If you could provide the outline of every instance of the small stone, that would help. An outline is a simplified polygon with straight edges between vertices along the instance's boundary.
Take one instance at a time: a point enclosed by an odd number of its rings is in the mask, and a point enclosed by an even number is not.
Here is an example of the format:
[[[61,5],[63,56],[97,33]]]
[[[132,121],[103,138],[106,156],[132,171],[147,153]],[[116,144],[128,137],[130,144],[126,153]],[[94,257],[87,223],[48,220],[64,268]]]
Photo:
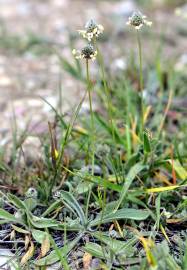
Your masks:
[[[186,54],[182,54],[179,59],[175,65],[175,70],[177,71],[181,71],[182,72],[187,70],[187,52]]]
[[[96,176],[101,175],[102,175],[102,171],[100,166],[96,165],[94,165],[94,175],[98,175]],[[85,172],[91,173],[92,171],[92,165],[88,165],[84,167],[81,169],[82,174],[83,173],[87,173]]]
[[[0,75],[0,87],[7,87],[12,85],[12,81],[7,75],[3,74],[4,75]]]
[[[126,70],[127,66],[127,64],[125,60],[126,59],[120,58],[118,58],[113,61],[112,70],[113,71],[115,72],[122,71]]]
[[[100,269],[100,260],[96,258],[94,258],[91,263],[91,269],[93,270]]]

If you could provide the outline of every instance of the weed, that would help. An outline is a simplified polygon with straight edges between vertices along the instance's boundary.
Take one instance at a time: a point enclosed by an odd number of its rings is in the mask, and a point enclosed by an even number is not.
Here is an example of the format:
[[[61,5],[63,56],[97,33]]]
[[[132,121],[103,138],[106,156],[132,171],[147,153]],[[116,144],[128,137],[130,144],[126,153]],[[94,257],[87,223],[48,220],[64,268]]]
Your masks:
[[[32,177],[33,181],[28,190],[24,189],[22,194],[15,187],[25,175],[23,171],[19,174],[16,170],[17,155],[28,132],[27,129],[19,139],[16,127],[13,135],[14,145],[10,164],[3,163],[3,156],[0,162],[0,170],[3,178],[2,187],[9,192],[0,192],[1,196],[0,207],[0,243],[5,244],[14,251],[19,265],[18,269],[45,269],[49,265],[57,263],[63,269],[80,269],[85,265],[89,265],[90,269],[178,269],[186,269],[187,262],[186,235],[186,204],[187,173],[186,166],[187,155],[186,146],[186,124],[185,119],[177,124],[176,129],[179,136],[174,136],[170,131],[171,125],[169,115],[174,116],[181,112],[172,102],[175,93],[181,85],[173,80],[174,70],[168,67],[166,78],[167,82],[163,84],[163,75],[160,65],[160,59],[157,59],[157,71],[148,72],[154,83],[143,76],[142,45],[139,32],[147,25],[151,25],[141,13],[135,12],[129,19],[128,24],[136,29],[139,57],[139,87],[133,70],[112,76],[105,66],[98,39],[105,29],[92,20],[87,23],[84,30],[79,31],[80,35],[89,42],[81,51],[73,50],[73,61],[66,60],[59,52],[55,51],[64,70],[82,83],[85,93],[72,113],[69,120],[57,109],[44,100],[51,108],[55,117],[55,123],[48,122],[49,131],[43,143],[44,158],[35,165]],[[90,68],[91,60],[97,60],[98,66],[98,71],[95,82],[91,79]],[[97,93],[100,110],[94,111],[92,96],[93,90]],[[89,113],[80,114],[81,109],[87,95],[89,102]],[[154,103],[149,103],[148,97],[149,93],[155,99]],[[12,182],[7,185],[7,177],[11,177]],[[181,82],[180,77],[175,73],[175,77]],[[143,101],[143,91],[146,94]]]

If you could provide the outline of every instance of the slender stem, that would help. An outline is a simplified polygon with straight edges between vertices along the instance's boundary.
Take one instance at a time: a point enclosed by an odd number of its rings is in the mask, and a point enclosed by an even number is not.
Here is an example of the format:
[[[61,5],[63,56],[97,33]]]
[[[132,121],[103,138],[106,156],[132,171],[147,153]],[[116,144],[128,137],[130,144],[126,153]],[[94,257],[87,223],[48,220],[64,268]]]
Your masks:
[[[94,166],[95,146],[95,132],[94,117],[92,105],[91,87],[92,85],[90,80],[89,67],[89,62],[87,58],[86,63],[86,68],[87,84],[87,88],[89,100],[90,111],[91,125],[90,137],[91,139],[91,153],[92,171],[92,175],[94,175]],[[86,209],[86,213],[85,214],[87,218],[88,216],[88,211],[91,195],[92,189],[93,188],[89,187],[88,197],[87,198]]]
[[[94,154],[95,150],[94,152],[95,140],[95,132],[94,117],[92,104],[91,87],[90,77],[89,70],[89,62],[90,61],[86,60],[86,67],[87,83],[87,88],[89,100],[90,111],[91,125],[91,133],[90,131],[91,139],[91,147],[92,163],[92,176],[94,173]]]
[[[142,58],[142,50],[141,41],[140,37],[139,30],[137,30],[137,37],[138,45],[139,61],[139,77],[140,87],[140,91],[141,107],[141,132],[143,132],[144,128],[144,112],[143,95],[143,75]]]

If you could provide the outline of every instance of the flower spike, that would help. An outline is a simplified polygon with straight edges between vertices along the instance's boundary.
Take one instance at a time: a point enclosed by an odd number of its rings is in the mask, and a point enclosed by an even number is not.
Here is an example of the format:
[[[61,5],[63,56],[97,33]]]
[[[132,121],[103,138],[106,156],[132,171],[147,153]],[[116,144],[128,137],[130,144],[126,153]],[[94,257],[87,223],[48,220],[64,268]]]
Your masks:
[[[144,15],[143,15],[139,12],[134,12],[130,18],[129,16],[128,22],[125,24],[133,26],[136,30],[140,30],[142,27],[142,26],[146,25],[147,26],[151,26],[152,24],[152,22],[145,19],[148,18]]]
[[[98,24],[93,20],[91,20],[87,22],[85,26],[85,30],[78,30],[79,34],[83,36],[82,37],[86,39],[90,42],[95,38],[97,38],[103,33],[104,29],[104,27],[102,25]]]
[[[75,49],[72,52],[72,53],[75,57],[77,59],[82,59],[93,60],[93,62],[96,58],[97,54],[97,50],[95,50],[93,46],[90,44],[88,44],[88,45],[84,47],[81,51],[79,51]]]

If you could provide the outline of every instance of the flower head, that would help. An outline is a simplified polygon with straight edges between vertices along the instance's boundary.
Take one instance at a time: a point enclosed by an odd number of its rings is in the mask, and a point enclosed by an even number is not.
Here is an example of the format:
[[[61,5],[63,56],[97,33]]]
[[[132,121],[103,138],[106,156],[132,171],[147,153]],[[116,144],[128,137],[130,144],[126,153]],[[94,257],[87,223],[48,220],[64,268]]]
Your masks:
[[[89,42],[92,41],[93,38],[98,38],[100,34],[102,34],[104,30],[104,27],[102,25],[98,24],[93,20],[91,18],[91,20],[87,22],[85,26],[85,30],[78,30],[79,34],[81,34],[83,38],[86,38]]]
[[[27,198],[32,198],[36,199],[38,195],[38,193],[36,189],[31,187],[32,188],[29,188],[26,192],[26,194],[25,194]]]
[[[135,29],[139,30],[144,25],[151,26],[152,24],[152,22],[151,21],[147,21],[146,18],[146,16],[141,14],[140,12],[134,12],[130,18],[129,16],[128,22],[125,24],[135,27]]]
[[[55,191],[53,194],[53,199],[57,199],[61,198],[61,192],[59,191]]]
[[[72,52],[76,59],[82,59],[91,60],[95,60],[95,59],[97,55],[97,50],[95,50],[93,46],[90,44],[88,44],[88,45],[84,47],[81,51],[77,51],[75,48]]]

